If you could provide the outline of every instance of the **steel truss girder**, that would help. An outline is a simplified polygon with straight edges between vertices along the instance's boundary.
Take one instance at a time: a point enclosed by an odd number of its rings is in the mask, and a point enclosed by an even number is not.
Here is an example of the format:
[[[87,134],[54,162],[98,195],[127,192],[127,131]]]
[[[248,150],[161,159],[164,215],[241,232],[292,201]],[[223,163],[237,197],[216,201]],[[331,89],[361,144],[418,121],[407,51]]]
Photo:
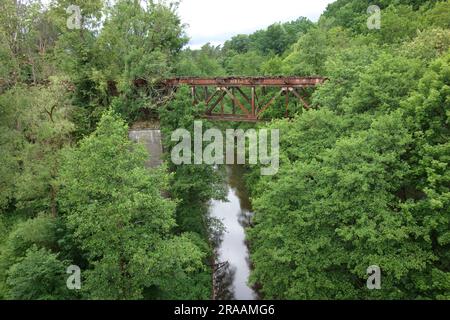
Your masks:
[[[191,90],[193,105],[197,105],[200,101],[205,103],[206,108],[203,117],[211,120],[242,121],[255,122],[261,119],[262,115],[281,95],[285,95],[285,116],[288,116],[289,97],[291,93],[295,97],[300,101],[305,109],[310,108],[304,96],[298,91],[308,87],[313,87],[324,82],[327,78],[317,77],[241,77],[239,78],[177,78],[165,80],[164,83],[170,87],[176,87],[180,85],[189,85]],[[256,93],[256,87],[274,87],[280,89],[265,103],[261,103]],[[228,114],[224,112],[224,103],[225,97],[229,97],[232,105],[232,113]],[[199,97],[197,90],[199,87],[204,89],[203,97]],[[243,87],[250,88],[250,97],[243,91]],[[220,104],[220,113],[213,113],[214,109]],[[212,86],[216,87],[214,91],[210,94],[208,88]],[[236,114],[236,105],[242,113],[243,114]],[[244,101],[239,100],[236,93],[237,91]]]

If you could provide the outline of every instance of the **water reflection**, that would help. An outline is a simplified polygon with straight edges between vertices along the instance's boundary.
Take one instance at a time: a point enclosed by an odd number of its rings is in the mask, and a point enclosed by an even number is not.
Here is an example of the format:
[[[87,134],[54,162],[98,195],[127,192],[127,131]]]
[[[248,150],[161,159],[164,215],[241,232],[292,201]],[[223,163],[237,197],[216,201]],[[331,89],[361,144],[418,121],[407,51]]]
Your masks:
[[[222,221],[224,229],[222,232],[215,232],[214,236],[217,246],[216,252],[215,293],[215,299],[226,299],[251,300],[257,298],[255,292],[247,284],[248,278],[250,273],[248,249],[245,240],[245,232],[244,228],[249,225],[252,215],[250,201],[242,178],[243,170],[242,166],[226,166],[227,174],[228,189],[227,202],[221,201],[211,201],[210,214],[212,218]]]
[[[231,267],[227,260],[226,262],[219,263],[215,266],[214,275],[214,282],[215,286],[214,291],[214,300],[231,300],[235,298],[235,295],[233,283],[235,275],[236,269],[235,267]]]

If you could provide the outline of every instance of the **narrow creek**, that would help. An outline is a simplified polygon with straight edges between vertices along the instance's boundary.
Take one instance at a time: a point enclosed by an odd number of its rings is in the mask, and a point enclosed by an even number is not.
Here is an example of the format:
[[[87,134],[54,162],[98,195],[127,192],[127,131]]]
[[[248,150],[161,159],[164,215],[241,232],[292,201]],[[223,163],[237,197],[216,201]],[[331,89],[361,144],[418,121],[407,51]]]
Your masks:
[[[249,198],[243,178],[244,167],[240,165],[225,165],[226,173],[227,201],[220,201],[214,200],[210,201],[209,216],[222,222],[223,230],[214,235],[216,246],[216,256],[214,278],[214,299],[222,300],[226,299],[243,300],[251,300],[258,299],[256,292],[247,284],[250,271],[249,254],[245,238],[245,228],[249,226],[252,215],[253,215]],[[162,154],[161,133],[158,129],[135,129],[129,131],[129,138],[134,141],[142,142],[152,156],[147,162],[147,166],[152,167],[156,167],[162,163],[161,154]]]
[[[249,225],[252,214],[251,204],[244,183],[242,176],[243,172],[243,167],[238,165],[226,165],[227,181],[227,202],[222,201],[212,200],[210,206],[210,216],[222,221],[224,229],[217,244],[216,252],[215,293],[215,299],[253,300],[257,298],[257,293],[247,284],[250,271],[249,253],[245,239],[245,228]]]

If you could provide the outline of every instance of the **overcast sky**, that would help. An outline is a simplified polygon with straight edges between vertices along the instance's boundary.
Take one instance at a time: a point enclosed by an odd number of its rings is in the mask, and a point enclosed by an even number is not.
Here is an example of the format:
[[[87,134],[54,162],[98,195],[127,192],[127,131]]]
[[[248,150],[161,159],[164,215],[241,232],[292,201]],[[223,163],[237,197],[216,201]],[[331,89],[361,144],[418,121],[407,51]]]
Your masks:
[[[214,45],[218,45],[229,39],[234,35],[242,33],[247,34],[266,27],[275,22],[284,22],[296,19],[301,16],[306,17],[313,21],[316,21],[329,3],[334,2],[334,0],[182,0],[178,11],[183,23],[188,24],[187,31],[190,40],[189,47],[196,49],[209,42]]]
[[[276,22],[284,22],[294,20],[302,16],[307,17],[315,23],[328,4],[336,0],[180,0],[180,4],[178,13],[183,23],[187,25],[187,33],[190,39],[189,47],[196,49],[209,42],[214,45],[222,44],[236,34],[249,34],[259,29],[265,28]],[[44,4],[50,3],[50,0],[42,0]]]

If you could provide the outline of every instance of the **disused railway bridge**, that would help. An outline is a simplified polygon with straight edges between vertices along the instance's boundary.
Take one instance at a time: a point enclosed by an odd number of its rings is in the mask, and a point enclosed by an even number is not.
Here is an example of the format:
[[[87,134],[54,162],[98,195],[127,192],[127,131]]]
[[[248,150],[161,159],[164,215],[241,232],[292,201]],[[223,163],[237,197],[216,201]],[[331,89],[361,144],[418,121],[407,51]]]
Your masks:
[[[285,116],[288,116],[288,109],[290,96],[297,98],[302,104],[305,109],[309,108],[304,95],[304,89],[316,86],[323,83],[327,79],[322,77],[238,77],[216,78],[174,78],[165,80],[164,83],[167,87],[177,87],[181,85],[185,85],[190,86],[191,90],[193,105],[197,105],[202,100],[206,106],[203,117],[208,119],[215,120],[242,121],[255,122],[261,119],[262,113],[268,108],[273,105],[278,97],[284,96],[285,102]],[[256,92],[257,87],[266,88],[277,88],[276,93],[266,102],[261,102]],[[232,107],[231,113],[225,113],[223,103],[226,96],[231,99]],[[244,92],[244,88],[250,88],[250,94]],[[220,105],[220,112],[213,112]],[[238,100],[238,93],[242,98]]]

